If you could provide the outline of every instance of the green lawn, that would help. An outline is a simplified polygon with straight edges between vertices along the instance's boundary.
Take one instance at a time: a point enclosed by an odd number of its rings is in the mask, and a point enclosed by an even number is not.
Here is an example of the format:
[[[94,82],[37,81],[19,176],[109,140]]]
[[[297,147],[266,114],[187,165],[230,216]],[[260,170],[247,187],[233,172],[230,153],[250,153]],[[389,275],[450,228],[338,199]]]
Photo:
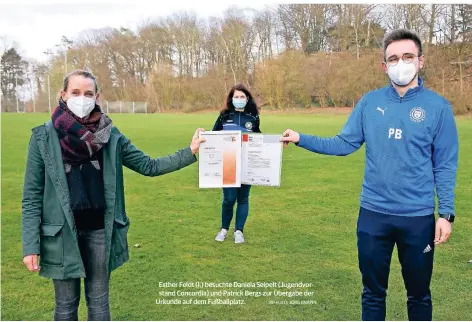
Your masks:
[[[130,261],[113,273],[111,280],[111,319],[118,320],[360,320],[361,281],[358,269],[355,231],[364,162],[364,149],[346,157],[324,157],[290,145],[284,152],[281,188],[252,187],[250,213],[245,231],[247,244],[235,245],[231,237],[221,245],[214,241],[220,222],[221,190],[198,190],[198,164],[162,177],[147,178],[125,169],[125,182],[127,213],[132,222],[129,234],[129,246],[139,243],[141,248],[130,248]],[[47,114],[2,114],[2,205],[1,234],[2,320],[52,320],[54,297],[52,282],[28,272],[23,265],[21,255],[21,196],[27,146],[31,128],[49,119]],[[432,285],[435,320],[470,320],[472,316],[471,294],[472,288],[472,265],[466,262],[472,258],[472,219],[469,215],[472,208],[472,118],[457,120],[461,144],[456,196],[457,219],[451,240],[436,250]],[[293,300],[293,298],[245,297],[246,305],[156,305],[161,290],[178,290],[159,288],[159,282],[297,282],[312,283],[312,287],[305,289],[315,293],[306,299],[317,300],[315,305],[270,305],[269,300]],[[115,125],[141,149],[152,156],[164,156],[188,145],[195,128],[202,126],[210,130],[216,114],[190,115],[112,115]],[[288,127],[303,132],[329,136],[336,134],[342,126],[347,116],[317,116],[313,115],[277,116],[262,115],[261,129],[267,133],[280,133]],[[395,251],[391,270],[387,314],[388,320],[406,320],[406,297],[397,256]],[[78,318],[86,320],[85,299],[83,295]],[[188,291],[197,289],[183,288]]]

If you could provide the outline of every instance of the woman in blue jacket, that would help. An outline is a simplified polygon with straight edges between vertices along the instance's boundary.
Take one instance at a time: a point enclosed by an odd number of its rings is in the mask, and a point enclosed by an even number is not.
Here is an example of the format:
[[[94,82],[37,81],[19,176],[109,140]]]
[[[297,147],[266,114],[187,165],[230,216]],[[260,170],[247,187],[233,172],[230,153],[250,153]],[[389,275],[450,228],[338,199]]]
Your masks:
[[[213,131],[230,130],[240,130],[244,132],[252,132],[261,133],[260,126],[259,111],[252,95],[248,89],[243,84],[238,84],[231,89],[227,97],[224,107],[220,113],[213,128]],[[222,242],[226,239],[230,224],[233,216],[234,205],[237,201],[236,218],[234,233],[235,243],[243,243],[244,239],[243,230],[248,216],[249,208],[249,196],[251,186],[242,184],[240,188],[223,188],[222,217],[222,222],[221,229],[214,240]]]

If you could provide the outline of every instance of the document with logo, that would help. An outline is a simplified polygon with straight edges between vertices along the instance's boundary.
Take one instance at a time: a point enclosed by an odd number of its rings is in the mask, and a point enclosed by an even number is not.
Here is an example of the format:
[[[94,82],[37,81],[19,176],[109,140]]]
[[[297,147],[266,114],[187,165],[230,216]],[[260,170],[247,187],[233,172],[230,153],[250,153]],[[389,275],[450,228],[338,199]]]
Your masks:
[[[199,160],[199,188],[206,188],[241,187],[241,131],[207,131],[199,134],[207,140],[200,145]]]
[[[283,147],[280,141],[280,135],[254,134],[248,134],[244,133],[242,139],[242,166],[241,183],[246,184],[264,186],[280,186],[281,178],[282,154]]]

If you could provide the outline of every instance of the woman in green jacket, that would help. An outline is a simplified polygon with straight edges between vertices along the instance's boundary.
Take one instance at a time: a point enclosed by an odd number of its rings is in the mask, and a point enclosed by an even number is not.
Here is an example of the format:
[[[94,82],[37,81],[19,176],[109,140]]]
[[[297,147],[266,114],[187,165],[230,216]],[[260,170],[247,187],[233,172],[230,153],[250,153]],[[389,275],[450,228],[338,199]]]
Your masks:
[[[99,96],[96,78],[88,71],[78,70],[66,75],[58,106],[47,124],[34,128],[29,144],[22,204],[22,235],[24,264],[32,272],[39,272],[40,276],[52,278],[55,291],[54,320],[78,320],[81,278],[84,278],[85,294],[89,320],[110,320],[109,299],[109,281],[111,272],[129,259],[127,235],[130,223],[125,211],[125,204],[122,165],[145,176],[156,176],[175,171],[194,163],[202,139],[198,137],[199,128],[192,139],[190,146],[168,156],[152,159],[136,148],[112,123],[111,119],[102,112],[96,101]]]

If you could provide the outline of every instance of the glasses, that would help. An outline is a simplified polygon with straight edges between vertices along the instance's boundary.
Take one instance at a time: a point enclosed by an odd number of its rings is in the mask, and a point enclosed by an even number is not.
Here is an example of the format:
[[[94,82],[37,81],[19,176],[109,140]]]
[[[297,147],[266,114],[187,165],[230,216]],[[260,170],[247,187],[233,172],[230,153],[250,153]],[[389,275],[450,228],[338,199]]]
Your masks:
[[[409,53],[405,53],[401,58],[403,62],[408,64],[412,62],[417,57],[415,54]],[[398,63],[400,58],[399,58],[396,56],[391,56],[386,61],[389,66],[393,66],[397,64]]]

